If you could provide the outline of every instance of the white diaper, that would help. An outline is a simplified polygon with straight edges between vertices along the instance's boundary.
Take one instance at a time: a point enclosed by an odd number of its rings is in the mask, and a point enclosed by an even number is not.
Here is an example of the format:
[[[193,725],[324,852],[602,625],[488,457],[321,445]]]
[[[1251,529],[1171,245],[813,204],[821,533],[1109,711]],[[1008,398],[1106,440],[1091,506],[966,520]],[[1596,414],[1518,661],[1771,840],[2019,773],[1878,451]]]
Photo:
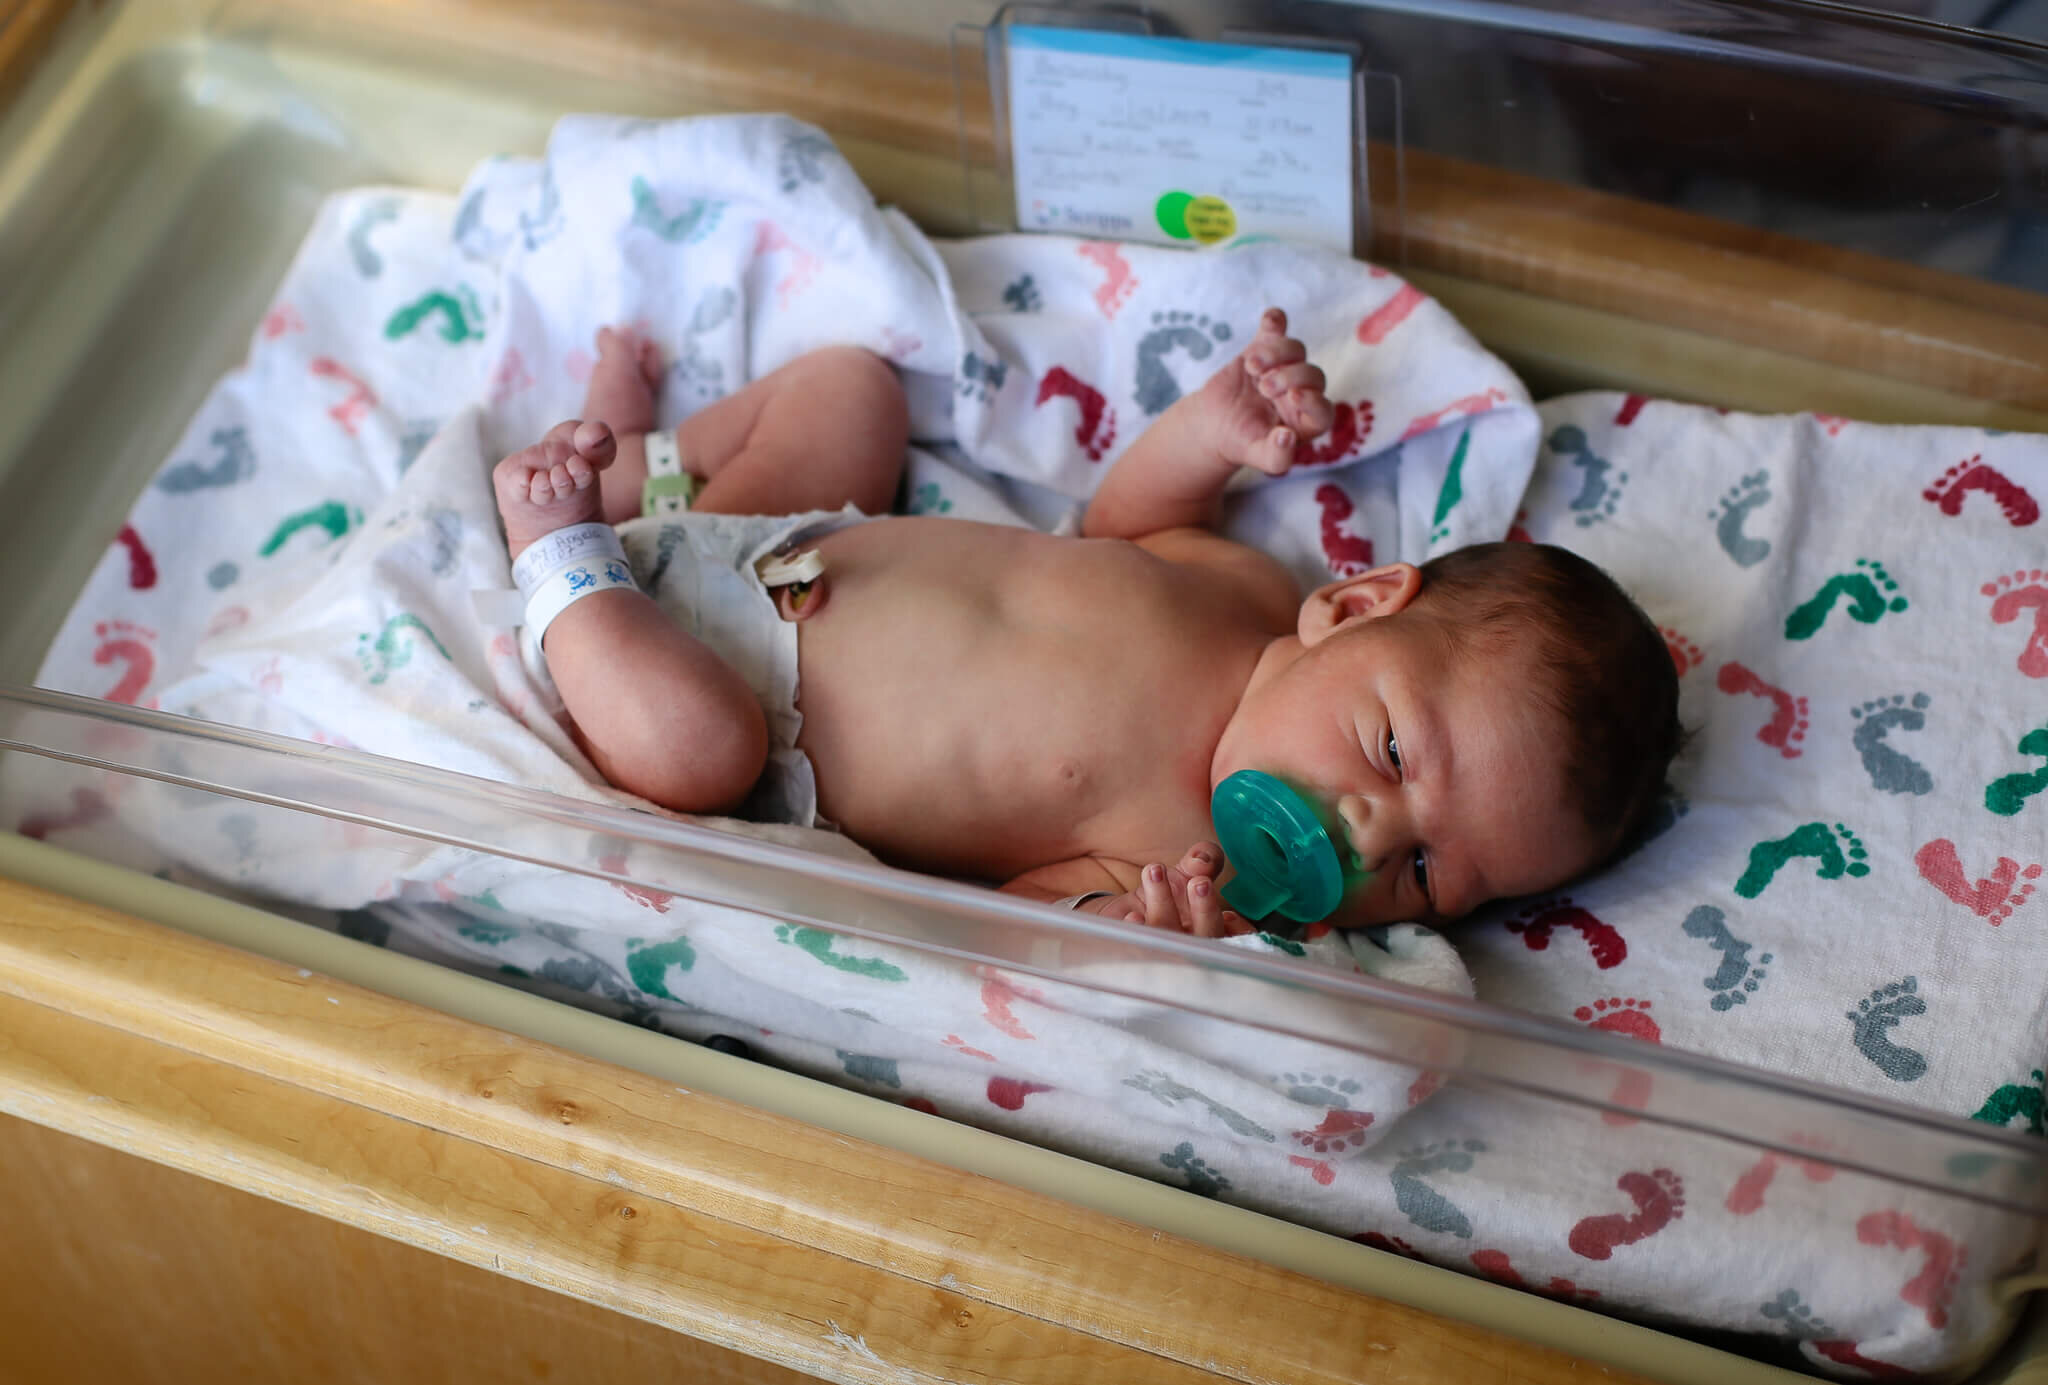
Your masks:
[[[766,769],[739,815],[757,821],[828,827],[818,816],[815,777],[809,758],[795,745],[802,719],[796,705],[799,686],[797,625],[781,618],[775,600],[754,568],[757,560],[786,544],[791,547],[871,518],[850,504],[840,510],[778,516],[741,516],[691,511],[632,519],[617,528],[635,579],[680,626],[714,650],[745,679],[766,714],[771,745]],[[522,630],[521,652],[530,674],[550,696],[555,692],[538,645]]]

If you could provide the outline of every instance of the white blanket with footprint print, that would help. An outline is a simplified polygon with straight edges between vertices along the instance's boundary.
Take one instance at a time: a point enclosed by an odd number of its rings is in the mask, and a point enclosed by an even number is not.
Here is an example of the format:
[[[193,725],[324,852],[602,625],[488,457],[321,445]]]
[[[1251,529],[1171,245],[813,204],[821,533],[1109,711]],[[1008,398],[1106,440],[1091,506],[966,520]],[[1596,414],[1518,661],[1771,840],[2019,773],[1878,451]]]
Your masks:
[[[1331,377],[1339,424],[1294,477],[1237,496],[1230,529],[1287,561],[1305,583],[1520,530],[1579,548],[1616,569],[1667,629],[1699,739],[1682,764],[1671,829],[1607,879],[1470,926],[1459,939],[1485,999],[1955,1112],[2041,1124],[2043,969],[2024,935],[2048,795],[2040,548],[2031,495],[2048,495],[2041,440],[1730,415],[1598,395],[1531,410],[1519,383],[1432,302],[1393,276],[1336,257],[1269,244],[1201,254],[1018,235],[936,244],[871,200],[822,135],[779,118],[565,122],[543,161],[494,160],[456,198],[380,189],[328,203],[238,370],[208,398],[51,648],[41,682],[590,798],[606,792],[535,701],[506,634],[477,624],[468,591],[508,583],[484,468],[579,406],[596,326],[631,321],[664,346],[666,422],[816,345],[852,340],[897,362],[914,400],[909,508],[1057,528],[1145,422],[1235,352],[1264,302],[1280,302]],[[1118,1022],[1027,986],[744,914],[444,850],[394,875],[381,852],[338,849],[329,823],[281,839],[278,815],[162,810],[150,787],[71,777],[10,782],[11,823],[62,844],[331,911],[338,928],[693,1036],[736,1032],[777,1062],[1403,1252],[1606,1307],[1800,1339],[1808,1360],[1851,1376],[1956,1360],[1990,1330],[1988,1282],[2017,1252],[1881,1185],[1840,1236],[1854,1176],[1713,1152],[1701,1142],[1454,1088],[1403,1116],[1428,1083],[1312,1045],[1216,1051],[1190,1026]],[[1432,934],[1396,929],[1385,950],[1316,944],[1325,961],[1456,987],[1462,971]]]
[[[2048,1036],[2048,906],[2039,889],[2048,846],[2048,437],[1955,427],[1882,427],[1824,415],[1757,417],[1613,393],[1545,402],[1541,459],[1515,532],[1582,551],[1618,575],[1662,627],[1681,676],[1681,718],[1694,737],[1675,767],[1661,833],[1621,865],[1558,896],[1496,909],[1456,933],[1482,999],[1952,1114],[2041,1133]],[[1647,1136],[1622,1123],[1553,1169],[1555,1218],[1545,1239],[1574,1253],[1535,1265],[1611,1302],[1645,1292],[1608,1269],[1625,1265],[1710,1319],[1797,1339],[1807,1361],[1852,1378],[1886,1378],[1956,1362],[1993,1322],[1986,1287],[2033,1248],[2027,1224],[1852,1179],[1819,1159],[1714,1161],[1709,1146]],[[1610,1099],[1623,1110],[1655,1099],[1642,1074],[1619,1077]],[[1471,1174],[1541,1138],[1533,1128],[1473,1159]],[[1399,1230],[1433,1258],[1455,1255],[1450,1236]],[[1712,1261],[1749,1267],[1733,1286],[1692,1269]],[[1618,1211],[1596,1230],[1580,1217],[1603,1198]],[[1550,1215],[1539,1199],[1515,1209],[1518,1223]],[[1402,1135],[1449,1113],[1433,1104]]]
[[[871,197],[828,139],[786,118],[726,117],[662,123],[578,117],[557,127],[544,160],[494,159],[456,196],[372,188],[327,202],[237,369],[206,399],[71,611],[39,675],[44,685],[587,799],[614,801],[528,681],[511,631],[482,625],[472,593],[511,584],[487,474],[493,461],[580,410],[599,326],[630,322],[663,347],[665,424],[822,344],[859,343],[898,365],[913,405],[908,509],[1053,529],[1071,524],[1102,473],[1154,416],[1236,354],[1268,303],[1282,304],[1329,374],[1336,424],[1305,453],[1301,475],[1235,496],[1229,526],[1311,580],[1505,533],[1534,463],[1537,417],[1518,381],[1435,303],[1395,276],[1341,256],[1267,243],[1207,255],[1024,235],[936,244]],[[1366,1152],[1424,1091],[1418,1071],[1303,1042],[1256,1044],[1153,1007],[1081,994],[689,899],[447,847],[407,860],[361,829],[61,767],[16,768],[6,784],[11,826],[130,865],[328,912],[342,930],[507,977],[690,1036],[736,1035],[774,1061],[1304,1220],[1341,1229],[1355,1219],[1332,1170]],[[1398,929],[1354,947],[1322,938],[1308,951],[1330,965],[1469,992],[1456,952],[1426,930]],[[833,833],[729,823],[779,842],[861,854]],[[637,575],[660,599],[667,547],[657,540]],[[603,854],[578,860],[630,880],[643,861]]]

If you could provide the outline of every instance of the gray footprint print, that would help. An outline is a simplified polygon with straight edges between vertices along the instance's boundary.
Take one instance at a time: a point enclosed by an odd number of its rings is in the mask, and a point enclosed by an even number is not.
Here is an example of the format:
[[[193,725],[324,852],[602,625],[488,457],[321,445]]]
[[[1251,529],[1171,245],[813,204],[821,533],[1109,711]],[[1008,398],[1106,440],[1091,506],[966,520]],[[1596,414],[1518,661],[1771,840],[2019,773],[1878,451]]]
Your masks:
[[[1860,1052],[1889,1077],[1902,1082],[1914,1081],[1925,1074],[1928,1065],[1925,1055],[1894,1042],[1889,1032],[1903,1020],[1926,1013],[1926,1004],[1918,992],[1917,977],[1908,976],[1899,981],[1879,987],[1858,1003],[1858,1009],[1844,1013],[1853,1025],[1853,1041]]]
[[[1931,698],[1923,692],[1913,694],[1909,702],[1904,694],[1869,701],[1851,711],[1857,724],[1852,741],[1875,787],[1884,792],[1924,795],[1933,789],[1932,775],[1920,764],[1885,742],[1891,731],[1917,732],[1924,728]]]
[[[1769,474],[1767,470],[1760,470],[1745,476],[1719,500],[1717,509],[1707,516],[1715,523],[1718,542],[1726,554],[1741,567],[1751,567],[1767,558],[1772,548],[1768,541],[1743,534],[1743,526],[1750,514],[1769,503],[1773,496],[1768,488]]]
[[[1160,413],[1180,398],[1182,390],[1164,361],[1178,349],[1196,361],[1208,360],[1219,343],[1228,342],[1232,334],[1228,325],[1194,313],[1174,311],[1153,314],[1154,329],[1141,337],[1136,348],[1135,393],[1139,406],[1148,416]]]

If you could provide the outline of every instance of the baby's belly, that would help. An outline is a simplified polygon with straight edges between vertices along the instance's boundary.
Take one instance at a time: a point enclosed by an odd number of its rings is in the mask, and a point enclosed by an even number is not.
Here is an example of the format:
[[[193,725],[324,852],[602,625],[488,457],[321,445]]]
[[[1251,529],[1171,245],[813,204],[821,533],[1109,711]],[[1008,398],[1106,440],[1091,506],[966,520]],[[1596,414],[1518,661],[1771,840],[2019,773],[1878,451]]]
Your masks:
[[[1185,816],[1174,803],[1207,804],[1207,754],[1191,749],[1201,727],[1163,728],[1157,689],[1137,684],[1147,661],[1133,655],[1131,631],[1172,626],[1148,605],[1158,601],[1147,556],[972,526],[902,530],[896,520],[833,535],[827,552],[828,602],[800,628],[800,743],[817,769],[821,812],[862,844],[898,865],[999,881],[1035,867],[1106,849],[1105,838],[1126,836],[1134,819]],[[1093,599],[1074,601],[1077,582]]]

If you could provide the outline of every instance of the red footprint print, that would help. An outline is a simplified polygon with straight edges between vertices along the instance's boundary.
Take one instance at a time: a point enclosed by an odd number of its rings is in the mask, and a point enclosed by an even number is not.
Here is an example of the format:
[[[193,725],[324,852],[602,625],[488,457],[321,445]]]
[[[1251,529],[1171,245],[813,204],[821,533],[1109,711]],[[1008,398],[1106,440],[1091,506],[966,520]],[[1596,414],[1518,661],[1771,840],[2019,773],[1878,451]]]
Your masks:
[[[1102,393],[1073,375],[1062,366],[1054,366],[1041,381],[1035,403],[1041,406],[1055,398],[1070,398],[1078,405],[1079,419],[1074,434],[1076,442],[1084,449],[1090,461],[1100,461],[1114,442],[1116,435],[1115,411],[1109,409]]]
[[[1648,396],[1632,393],[1627,395],[1617,413],[1614,421],[1617,426],[1625,427],[1631,425],[1648,401]]]
[[[204,632],[204,638],[211,638],[247,624],[252,617],[247,607],[240,605],[232,605],[219,610],[212,619]]]
[[[947,1034],[942,1041],[944,1045],[966,1056],[990,1062],[996,1062],[994,1055],[970,1046],[956,1034]]]
[[[337,380],[349,387],[350,393],[340,402],[330,407],[327,412],[350,438],[355,437],[359,423],[378,402],[374,391],[356,376],[331,358],[323,356],[313,359],[309,368],[315,376]]]
[[[1416,309],[1427,297],[1412,285],[1404,283],[1390,299],[1359,322],[1356,333],[1358,341],[1367,345],[1378,345]]]
[[[1776,749],[1787,759],[1798,758],[1803,752],[1799,745],[1808,727],[1808,700],[1804,697],[1796,697],[1768,683],[1739,662],[1731,661],[1722,666],[1717,676],[1717,685],[1723,693],[1752,695],[1769,699],[1775,708],[1772,718],[1757,734],[1757,740]]]
[[[806,290],[821,268],[822,262],[818,256],[794,241],[774,223],[765,221],[760,224],[757,240],[757,257],[764,258],[777,251],[790,251],[793,258],[791,269],[777,284],[774,290],[778,308],[786,311],[791,300]]]
[[[1573,905],[1568,896],[1529,906],[1516,918],[1506,922],[1507,931],[1520,935],[1529,951],[1547,950],[1554,929],[1565,927],[1576,929],[1586,942],[1597,967],[1605,971],[1625,960],[1628,954],[1627,944],[1619,932],[1583,908]]]
[[[1298,440],[1292,462],[1296,467],[1324,465],[1352,458],[1372,428],[1374,415],[1373,405],[1366,399],[1355,403],[1336,403],[1333,407],[1333,420],[1330,428],[1318,441]]]
[[[2035,613],[2032,634],[2017,663],[2019,670],[2032,678],[2048,678],[2048,586],[2042,585],[2045,574],[2041,569],[2020,571],[1983,584],[1982,595],[1995,598],[1990,616],[1995,623],[2006,624],[2019,619],[2022,611],[2031,607]]]
[[[1617,1187],[1629,1197],[1636,1209],[1633,1213],[1590,1216],[1576,1224],[1567,1241],[1574,1253],[1591,1260],[1607,1260],[1618,1246],[1633,1244],[1652,1235],[1682,1217],[1684,1203],[1682,1179],[1669,1169],[1659,1168],[1647,1173],[1630,1170],[1617,1180]]]
[[[1920,1378],[1917,1373],[1890,1363],[1878,1361],[1862,1356],[1857,1348],[1858,1344],[1844,1340],[1832,1341],[1815,1341],[1810,1343],[1813,1350],[1830,1361],[1852,1366],[1867,1372],[1872,1378],[1880,1380],[1915,1380]]]
[[[2040,515],[2040,505],[2025,489],[1982,461],[1980,453],[1954,465],[1923,491],[1923,498],[1936,504],[1943,513],[1950,516],[1960,515],[1967,493],[1973,490],[1983,491],[1994,497],[2012,527],[2025,527],[2036,522]]]
[[[1307,1170],[1314,1181],[1321,1186],[1330,1186],[1335,1181],[1335,1169],[1325,1161],[1304,1156],[1289,1155],[1289,1165]]]
[[[262,320],[260,331],[265,340],[275,340],[291,332],[305,330],[305,324],[299,312],[290,304],[279,304],[271,309]]]
[[[1654,1044],[1661,1043],[1661,1030],[1648,1012],[1651,1002],[1634,998],[1610,997],[1576,1009],[1573,1016],[1590,1028],[1638,1039]],[[1652,1078],[1648,1072],[1630,1066],[1620,1066],[1616,1084],[1608,1099],[1615,1105],[1636,1110],[1646,1108],[1651,1094]],[[1616,1111],[1602,1111],[1602,1123],[1618,1127],[1635,1124],[1636,1118]],[[1610,1066],[1602,1062],[1592,1070],[1599,1071]]]
[[[494,370],[490,382],[490,396],[493,403],[502,405],[515,395],[531,387],[535,383],[517,347],[508,347]]]
[[[667,913],[675,897],[672,893],[652,888],[613,880],[612,885],[644,908],[649,908],[658,914]],[[600,869],[613,874],[624,874],[627,862],[624,853],[607,853],[599,857],[598,862]]]
[[[1341,1154],[1364,1145],[1363,1132],[1373,1124],[1375,1118],[1372,1112],[1343,1109],[1330,1109],[1316,1128],[1307,1131],[1299,1130],[1290,1132],[1294,1141],[1318,1154]]]
[[[1680,633],[1667,627],[1660,627],[1660,632],[1664,637],[1676,671],[1681,678],[1703,663],[1704,655],[1696,645]]]
[[[83,787],[72,790],[69,810],[61,813],[34,813],[22,819],[16,830],[21,836],[36,840],[45,840],[51,833],[91,825],[110,816],[112,810],[106,799],[96,791]]]
[[[1101,267],[1106,273],[1105,281],[1094,291],[1093,298],[1106,319],[1114,318],[1117,312],[1129,299],[1138,282],[1115,242],[1091,241],[1082,243],[1076,248],[1081,257]]]
[[[1330,572],[1337,577],[1355,576],[1370,569],[1374,563],[1372,543],[1344,526],[1355,513],[1355,507],[1350,497],[1335,483],[1325,483],[1317,488],[1314,497],[1321,511],[1320,539]]]
[[[94,664],[103,666],[117,662],[124,664],[122,676],[103,696],[106,700],[134,705],[154,672],[153,631],[121,621],[96,624],[94,633],[103,641],[93,654]]]
[[[1053,1086],[1003,1077],[993,1077],[988,1080],[986,1087],[987,1098],[993,1104],[1006,1110],[1015,1111],[1022,1109],[1026,1098],[1031,1094],[1054,1090]]]
[[[1774,1152],[1765,1151],[1758,1163],[1739,1177],[1725,1201],[1726,1210],[1737,1216],[1751,1215],[1762,1207],[1765,1194],[1774,1180],[1778,1168],[1785,1159]],[[1830,1165],[1811,1160],[1794,1160],[1808,1180],[1817,1183],[1825,1183],[1833,1177],[1835,1169]]]
[[[2002,923],[2036,888],[2033,883],[2017,884],[2022,877],[2029,883],[2039,878],[2044,867],[2034,863],[2023,868],[2012,858],[2001,857],[1990,876],[1969,882],[1954,841],[1938,838],[1921,847],[1914,857],[1921,876],[1956,903],[1963,905],[1995,926]]]
[[[1492,1281],[1511,1287],[1527,1290],[1569,1302],[1589,1302],[1600,1297],[1598,1291],[1579,1289],[1572,1280],[1553,1276],[1545,1287],[1531,1286],[1513,1267],[1509,1257],[1505,1252],[1493,1248],[1472,1253],[1470,1262]]]
[[[1368,1231],[1352,1235],[1350,1239],[1375,1249],[1417,1260],[1423,1259],[1422,1255],[1409,1243],[1399,1237],[1391,1237],[1376,1231]]]
[[[1847,417],[1817,412],[1812,415],[1816,422],[1820,424],[1830,438],[1836,438],[1849,421]]]
[[[1857,1223],[1857,1239],[1865,1245],[1894,1247],[1906,1251],[1924,1250],[1926,1258],[1920,1271],[1900,1289],[1900,1300],[1925,1310],[1929,1326],[1939,1331],[1948,1322],[1948,1308],[1966,1252],[1941,1233],[1920,1229],[1908,1215],[1891,1209],[1866,1215]]]
[[[1011,1038],[1029,1041],[1036,1038],[1016,1017],[1010,1008],[1013,1001],[1019,998],[1037,1000],[1042,998],[1034,994],[1020,990],[1006,980],[985,974],[981,990],[984,1017],[992,1027]]]
[[[1484,391],[1454,400],[1435,412],[1419,416],[1409,424],[1400,437],[1404,441],[1434,429],[1454,415],[1479,413],[1507,401],[1507,395],[1497,388],[1490,387]]]
[[[132,526],[124,524],[117,536],[117,541],[127,549],[129,560],[129,582],[132,590],[145,590],[154,586],[158,577],[158,570],[153,556],[139,534]]]

